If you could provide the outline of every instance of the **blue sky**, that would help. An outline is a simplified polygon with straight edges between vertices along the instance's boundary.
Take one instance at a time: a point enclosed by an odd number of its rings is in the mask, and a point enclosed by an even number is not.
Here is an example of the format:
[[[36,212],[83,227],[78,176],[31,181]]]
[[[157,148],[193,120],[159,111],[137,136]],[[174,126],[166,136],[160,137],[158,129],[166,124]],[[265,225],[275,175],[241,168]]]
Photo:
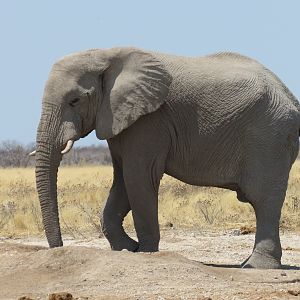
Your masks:
[[[0,2],[0,76],[1,88],[0,101],[1,105],[0,132],[0,141],[9,139],[27,143],[34,141],[41,110],[41,101],[44,85],[53,62],[60,57],[72,52],[93,48],[105,48],[117,46],[135,46],[147,49],[188,56],[196,56],[221,51],[236,51],[257,59],[277,74],[295,95],[299,100],[300,96],[300,0],[233,0],[179,1],[173,0],[129,1],[114,0],[98,1],[94,0],[36,1],[31,0],[23,1],[8,0]],[[77,145],[98,144],[95,134],[91,133],[89,137],[78,141]]]

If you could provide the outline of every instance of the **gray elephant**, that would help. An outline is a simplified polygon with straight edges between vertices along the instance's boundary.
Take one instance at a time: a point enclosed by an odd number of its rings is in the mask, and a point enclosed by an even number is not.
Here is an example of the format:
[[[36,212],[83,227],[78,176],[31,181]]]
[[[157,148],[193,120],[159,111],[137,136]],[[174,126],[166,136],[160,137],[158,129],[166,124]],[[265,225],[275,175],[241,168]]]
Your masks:
[[[158,251],[160,236],[158,218],[158,192],[160,180],[165,173],[192,185],[219,187],[236,191],[239,201],[251,203],[256,213],[257,229],[253,252],[241,266],[259,268],[280,268],[282,252],[279,235],[279,222],[286,191],[290,168],[297,157],[299,146],[300,110],[298,101],[281,81],[270,71],[253,59],[234,53],[224,53],[192,58],[157,53],[134,48],[114,48],[110,49],[95,49],[68,55],[54,64],[45,87],[42,106],[42,114],[37,133],[36,164],[36,181],[46,235],[50,247],[62,246],[57,201],[57,172],[63,154],[70,150],[74,142],[95,130],[98,138],[107,140],[113,161],[114,178],[110,193],[101,217],[102,230],[113,250],[145,251],[149,252]],[[123,219],[131,209],[138,242],[128,236],[122,227]]]

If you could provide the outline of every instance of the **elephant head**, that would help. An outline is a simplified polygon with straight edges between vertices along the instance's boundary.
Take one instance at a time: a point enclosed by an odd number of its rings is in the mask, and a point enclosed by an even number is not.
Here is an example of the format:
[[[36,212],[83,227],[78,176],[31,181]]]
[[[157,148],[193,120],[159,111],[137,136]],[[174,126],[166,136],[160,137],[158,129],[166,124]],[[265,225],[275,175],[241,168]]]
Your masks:
[[[54,64],[45,87],[43,98],[41,119],[37,130],[36,169],[36,183],[41,207],[44,226],[48,242],[50,247],[63,246],[59,222],[57,199],[57,172],[62,156],[72,148],[74,141],[85,136],[95,129],[98,139],[110,139],[131,125],[140,117],[156,110],[163,104],[168,92],[171,78],[161,62],[154,54],[131,48],[115,48],[103,50],[97,49],[68,55]]]

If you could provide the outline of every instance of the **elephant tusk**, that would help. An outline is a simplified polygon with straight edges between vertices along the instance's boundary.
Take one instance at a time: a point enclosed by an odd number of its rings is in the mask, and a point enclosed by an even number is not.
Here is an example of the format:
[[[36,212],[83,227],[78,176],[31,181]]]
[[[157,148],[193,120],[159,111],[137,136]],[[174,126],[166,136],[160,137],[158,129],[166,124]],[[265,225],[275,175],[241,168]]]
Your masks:
[[[73,140],[68,140],[68,141],[64,150],[61,151],[61,154],[65,154],[67,153],[72,149],[74,142]]]
[[[29,156],[35,156],[36,154],[36,150],[35,150],[31,152],[30,151]]]

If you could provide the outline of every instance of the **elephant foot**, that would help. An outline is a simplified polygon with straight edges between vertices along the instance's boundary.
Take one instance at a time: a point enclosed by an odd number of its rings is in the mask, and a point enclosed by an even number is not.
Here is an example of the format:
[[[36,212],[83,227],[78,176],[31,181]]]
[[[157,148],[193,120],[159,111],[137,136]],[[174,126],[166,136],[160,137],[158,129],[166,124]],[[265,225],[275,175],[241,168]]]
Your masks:
[[[136,252],[158,252],[159,250],[159,249],[158,245],[144,245],[140,243],[139,247]]]
[[[243,262],[242,267],[243,268],[247,268],[266,269],[279,269],[282,267],[281,264],[280,259],[276,259],[275,257],[268,255],[255,251],[254,251],[250,257],[245,261]]]
[[[139,243],[129,237],[127,237],[119,241],[110,242],[111,248],[112,250],[116,251],[127,250],[133,252],[137,252],[139,247]]]

